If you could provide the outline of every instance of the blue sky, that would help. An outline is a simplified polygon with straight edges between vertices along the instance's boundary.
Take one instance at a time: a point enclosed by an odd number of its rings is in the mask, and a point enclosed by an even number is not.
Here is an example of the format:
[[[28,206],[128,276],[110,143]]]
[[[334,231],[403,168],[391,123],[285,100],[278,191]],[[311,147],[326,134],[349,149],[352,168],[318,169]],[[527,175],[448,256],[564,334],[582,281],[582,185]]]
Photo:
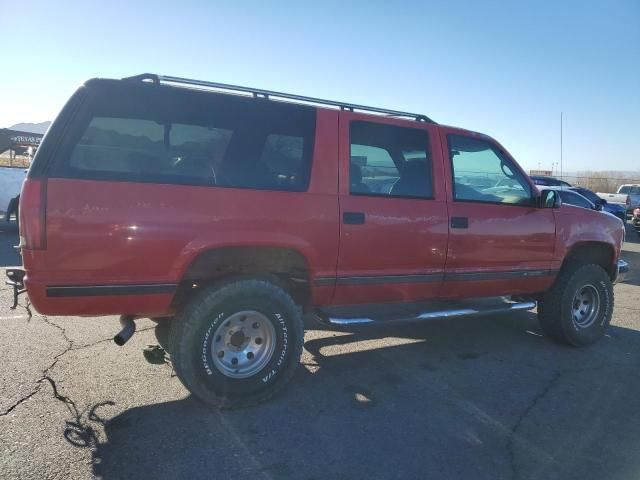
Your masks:
[[[90,77],[121,77],[147,71],[264,88],[423,113],[437,121],[480,131],[496,137],[525,168],[549,167],[559,160],[559,113],[564,112],[564,170],[640,170],[640,4],[639,0],[579,1],[428,1],[420,2],[346,1],[298,2],[188,1],[65,2],[0,0],[3,21],[0,39],[4,68],[0,80],[0,126],[52,119],[76,87]]]

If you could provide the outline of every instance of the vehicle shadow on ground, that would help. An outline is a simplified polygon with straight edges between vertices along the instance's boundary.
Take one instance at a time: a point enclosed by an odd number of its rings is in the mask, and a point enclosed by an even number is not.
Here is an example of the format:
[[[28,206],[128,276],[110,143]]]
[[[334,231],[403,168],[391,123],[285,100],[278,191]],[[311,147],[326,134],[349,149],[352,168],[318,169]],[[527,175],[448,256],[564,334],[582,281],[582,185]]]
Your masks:
[[[104,423],[106,440],[93,446],[94,473],[103,478],[289,478],[293,479],[348,478],[631,478],[640,470],[640,415],[635,404],[640,392],[640,332],[613,326],[606,338],[590,348],[578,349],[556,345],[541,336],[534,314],[527,313],[505,317],[452,320],[359,332],[315,331],[307,335],[304,360],[289,388],[269,403],[237,411],[217,411],[191,398],[130,409]]]

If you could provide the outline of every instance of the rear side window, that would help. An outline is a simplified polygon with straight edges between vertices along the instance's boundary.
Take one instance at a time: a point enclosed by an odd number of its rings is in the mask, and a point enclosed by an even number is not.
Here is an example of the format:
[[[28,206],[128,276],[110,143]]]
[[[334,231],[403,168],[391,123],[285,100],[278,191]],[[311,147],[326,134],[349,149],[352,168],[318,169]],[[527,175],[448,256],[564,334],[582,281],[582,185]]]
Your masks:
[[[350,168],[349,173],[350,193],[356,195],[364,195],[429,199],[433,198],[433,182],[428,133],[424,130],[360,121],[353,121],[350,126]]]
[[[260,162],[267,166],[271,172],[278,172],[278,175],[285,177],[295,177],[300,169],[304,153],[304,138],[298,136],[275,134],[269,134],[266,138],[265,144],[260,157]]]
[[[80,178],[203,185],[293,191],[303,191],[308,188],[315,129],[315,108],[271,102],[267,100],[142,85],[130,91],[121,87],[117,95],[109,89],[95,89],[78,122],[78,137],[69,146],[68,154],[59,156],[64,162],[55,169],[59,175]]]
[[[73,149],[70,160],[70,168],[85,172],[107,172],[140,176],[196,177],[216,183],[215,166],[220,164],[232,134],[230,130],[201,127],[196,125],[173,124],[168,131],[168,143],[164,142],[165,126],[149,120],[108,117],[93,117],[80,140]]]

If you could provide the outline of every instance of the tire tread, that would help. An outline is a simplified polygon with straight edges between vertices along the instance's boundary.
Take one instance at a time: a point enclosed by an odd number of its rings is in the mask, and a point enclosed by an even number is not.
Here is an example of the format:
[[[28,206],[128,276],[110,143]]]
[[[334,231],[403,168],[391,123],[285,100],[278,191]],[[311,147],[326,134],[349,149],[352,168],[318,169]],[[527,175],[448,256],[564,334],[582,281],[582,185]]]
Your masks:
[[[302,351],[304,339],[304,327],[301,312],[291,297],[280,287],[266,280],[254,278],[232,280],[225,283],[206,287],[200,292],[179,311],[172,323],[169,339],[172,365],[178,377],[188,390],[206,403],[219,408],[226,409],[243,408],[253,406],[269,400],[278,394],[288,383],[295,373]],[[213,398],[210,392],[201,387],[189,359],[189,348],[187,334],[190,329],[197,329],[198,321],[225,299],[238,294],[246,295],[256,291],[263,295],[267,295],[286,306],[287,311],[291,313],[290,319],[293,323],[293,330],[295,334],[293,338],[291,357],[288,364],[280,374],[280,378],[270,387],[255,395],[231,398],[220,396]]]
[[[570,330],[566,323],[562,321],[562,312],[566,296],[576,279],[594,272],[608,276],[605,271],[600,265],[588,263],[577,263],[573,262],[563,266],[551,289],[544,293],[538,306],[538,316],[540,324],[544,333],[555,341],[559,343],[575,346],[581,346],[587,343],[578,340],[572,335]],[[610,320],[613,302],[613,292],[611,289],[611,308],[607,305],[608,310],[605,314],[609,316],[606,320],[607,325]]]

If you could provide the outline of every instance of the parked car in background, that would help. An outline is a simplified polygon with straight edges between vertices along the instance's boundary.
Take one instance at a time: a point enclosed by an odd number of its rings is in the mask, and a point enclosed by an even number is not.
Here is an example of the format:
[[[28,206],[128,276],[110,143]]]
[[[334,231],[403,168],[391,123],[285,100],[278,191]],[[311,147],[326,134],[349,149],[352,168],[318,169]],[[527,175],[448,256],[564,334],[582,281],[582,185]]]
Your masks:
[[[558,192],[563,204],[574,206],[591,210],[602,211],[602,203],[597,204],[584,197],[579,193],[569,188],[556,186],[545,187],[545,190],[553,190]]]
[[[586,189],[579,187],[572,187],[568,188],[551,186],[544,189],[550,189],[558,191],[563,204],[570,205],[591,210],[600,211],[608,215],[613,215],[624,223],[626,223],[626,211],[621,207],[614,205],[610,205],[604,200],[596,196],[593,198],[594,193]],[[583,190],[588,194],[584,196],[580,190]]]
[[[600,197],[594,192],[584,187],[576,186],[568,189],[578,193],[590,201],[595,205],[602,205],[602,210],[611,214],[621,219],[621,221],[626,222],[627,216],[627,209],[623,206],[618,204],[610,203],[606,200]]]
[[[536,185],[544,186],[548,186],[569,187],[572,185],[567,182],[553,177],[535,175],[530,177]]]
[[[595,206],[601,205],[603,210],[619,218],[626,223],[627,211],[627,207],[617,203],[613,203],[606,200],[594,192],[584,187],[574,186],[567,182],[553,177],[535,175],[530,177],[537,186],[561,187],[575,192],[589,200]],[[583,203],[580,199],[568,194],[562,194],[566,197],[578,203]],[[573,204],[569,200],[565,203]],[[584,207],[584,205],[575,205]]]
[[[622,184],[618,189],[617,193],[622,194],[627,194],[629,197],[629,209],[631,212],[636,208],[640,207],[640,184]]]
[[[619,205],[625,209],[625,213],[631,209],[630,204],[630,198],[628,194],[622,193],[614,193],[600,192],[596,192],[598,196],[606,201],[611,204]]]
[[[633,212],[633,216],[631,222],[637,233],[640,235],[640,208],[636,208]]]
[[[618,189],[616,193],[597,192],[598,196],[606,200],[610,203],[618,204],[624,206],[628,215],[631,215],[634,209],[640,207],[640,184],[623,184]]]

